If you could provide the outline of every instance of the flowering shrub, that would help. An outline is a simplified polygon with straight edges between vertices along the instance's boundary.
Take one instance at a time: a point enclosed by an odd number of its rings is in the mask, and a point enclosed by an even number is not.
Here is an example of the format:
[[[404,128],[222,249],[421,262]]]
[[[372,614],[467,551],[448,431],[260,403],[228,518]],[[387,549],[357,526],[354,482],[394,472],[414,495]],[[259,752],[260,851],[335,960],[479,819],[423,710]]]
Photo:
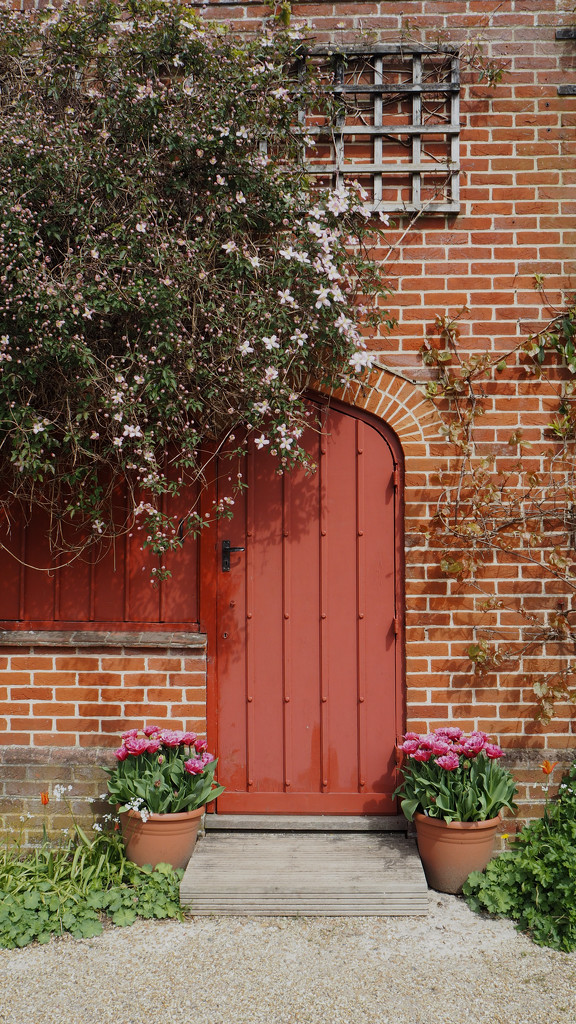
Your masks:
[[[123,734],[121,747],[115,751],[117,762],[116,767],[105,770],[109,776],[108,789],[110,803],[119,807],[119,811],[138,810],[144,821],[150,813],[173,813],[197,809],[223,792],[223,787],[214,785],[214,776],[217,760],[207,749],[206,741],[197,737],[195,733],[162,729],[156,726],[146,726],[142,731],[132,729]]]
[[[19,500],[41,503],[51,512],[52,542],[77,550],[136,526],[159,555],[204,524],[191,498],[187,516],[173,519],[164,498],[201,479],[209,442],[222,443],[231,455],[252,443],[276,453],[281,467],[308,461],[301,439],[308,419],[303,394],[310,381],[338,387],[362,375],[370,361],[362,329],[388,319],[380,297],[388,291],[367,249],[377,233],[358,185],[326,192],[315,190],[303,167],[307,138],[297,116],[307,97],[319,113],[324,103],[319,83],[290,71],[300,39],[298,33],[273,26],[247,41],[197,19],[185,5],[157,0],[76,0],[46,12],[13,13],[11,0],[0,0],[0,469],[5,510]],[[118,495],[119,480],[126,484],[127,504]],[[207,518],[231,510],[215,505]]]
[[[428,735],[405,734],[401,748],[404,758],[402,768],[403,782],[394,795],[400,796],[402,811],[410,821],[416,812],[447,821],[483,821],[494,817],[505,807],[512,811],[516,809],[513,798],[517,789],[512,775],[498,763],[504,752],[489,740],[485,733],[476,731],[466,734],[456,727],[443,727]]]

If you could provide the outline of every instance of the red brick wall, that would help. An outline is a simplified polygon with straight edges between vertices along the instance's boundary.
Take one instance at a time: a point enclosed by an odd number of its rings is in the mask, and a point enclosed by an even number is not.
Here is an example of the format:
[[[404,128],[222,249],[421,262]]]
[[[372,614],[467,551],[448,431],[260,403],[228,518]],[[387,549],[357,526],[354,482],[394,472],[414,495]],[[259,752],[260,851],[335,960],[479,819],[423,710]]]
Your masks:
[[[396,43],[402,38],[453,43],[467,48],[469,39],[481,41],[485,57],[505,61],[504,80],[491,89],[464,68],[461,111],[461,214],[424,216],[412,224],[398,216],[380,252],[384,272],[396,285],[391,307],[399,322],[391,335],[372,341],[385,365],[401,376],[375,373],[371,388],[355,400],[388,419],[403,444],[406,463],[406,626],[407,726],[422,732],[449,721],[465,729],[482,728],[515,753],[520,777],[531,785],[522,792],[523,806],[530,815],[541,796],[537,763],[544,749],[562,751],[567,759],[574,746],[572,706],[562,707],[548,726],[533,722],[532,694],[522,675],[479,678],[470,674],[466,656],[473,624],[483,622],[474,594],[445,579],[438,565],[438,552],[428,548],[422,529],[434,510],[438,489],[437,469],[455,457],[438,432],[433,412],[422,393],[428,375],[416,355],[438,316],[451,316],[468,307],[459,320],[463,351],[499,353],[510,350],[547,319],[533,282],[534,273],[544,274],[551,303],[559,303],[574,284],[576,231],[575,154],[576,97],[558,96],[557,85],[576,82],[576,41],[556,41],[555,29],[574,22],[573,0],[469,0],[349,2],[293,3],[293,23],[314,24],[318,40],[356,41],[363,38]],[[0,653],[3,660],[0,718],[6,744],[89,746],[94,741],[115,743],[121,729],[145,717],[198,729],[202,717],[199,655],[113,654],[109,651],[35,651],[29,656],[6,649]],[[507,458],[509,433],[519,425],[534,444],[534,462],[541,460],[542,432],[555,402],[513,368],[487,389],[486,412],[478,437],[483,447]],[[530,568],[495,559],[485,575],[495,594],[504,597],[519,590],[538,608],[554,605],[557,599]],[[253,31],[270,12],[264,4],[213,2],[200,10],[243,31]],[[504,616],[499,625],[515,626]]]
[[[206,692],[205,654],[200,640],[197,649],[126,646],[113,649],[109,646],[67,647],[62,634],[63,646],[53,647],[38,644],[27,649],[7,647],[0,648],[0,724],[3,745],[46,747],[117,747],[121,732],[144,722],[204,733]]]

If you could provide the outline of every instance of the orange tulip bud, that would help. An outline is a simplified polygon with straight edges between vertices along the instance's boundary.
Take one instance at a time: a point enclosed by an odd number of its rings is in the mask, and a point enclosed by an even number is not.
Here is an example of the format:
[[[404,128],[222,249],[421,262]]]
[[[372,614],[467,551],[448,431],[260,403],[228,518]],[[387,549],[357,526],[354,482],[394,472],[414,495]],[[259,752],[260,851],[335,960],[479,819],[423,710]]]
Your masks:
[[[559,762],[553,762],[553,763],[546,759],[539,766],[545,775],[550,775],[553,771],[555,767]]]
[[[40,796],[41,802],[41,804],[45,806],[48,805],[49,801],[49,794],[46,790],[46,792],[41,792]]]

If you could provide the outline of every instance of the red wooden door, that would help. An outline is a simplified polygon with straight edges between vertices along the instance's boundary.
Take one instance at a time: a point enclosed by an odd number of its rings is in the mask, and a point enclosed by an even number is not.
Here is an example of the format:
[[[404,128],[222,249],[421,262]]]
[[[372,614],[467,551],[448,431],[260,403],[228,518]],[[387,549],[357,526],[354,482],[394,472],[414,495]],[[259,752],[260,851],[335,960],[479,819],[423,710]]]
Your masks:
[[[236,504],[233,521],[221,521],[218,528],[215,689],[210,726],[220,756],[219,779],[227,789],[217,802],[220,813],[382,814],[394,812],[394,749],[399,723],[400,662],[398,646],[397,615],[400,548],[397,526],[396,459],[383,427],[344,406],[323,411],[325,434],[310,433],[308,443],[318,469],[313,475],[299,471],[278,475],[276,461],[265,451],[254,450],[244,461],[243,471],[248,487]],[[229,463],[219,467],[219,499],[229,493]],[[229,571],[222,571],[222,541],[244,550],[231,553]]]

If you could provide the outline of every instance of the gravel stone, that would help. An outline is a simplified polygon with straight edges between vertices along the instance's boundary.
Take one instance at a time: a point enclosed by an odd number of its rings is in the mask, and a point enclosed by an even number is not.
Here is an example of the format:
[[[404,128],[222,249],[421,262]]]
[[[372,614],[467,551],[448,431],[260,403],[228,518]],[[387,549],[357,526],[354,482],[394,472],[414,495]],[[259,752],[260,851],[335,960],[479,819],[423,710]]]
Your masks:
[[[142,1024],[151,1019],[171,1024],[445,1024],[576,1024],[576,956],[537,947],[508,921],[473,914],[461,898],[431,893],[429,917],[397,918],[331,918],[197,917],[184,923],[141,921],[127,929],[111,928],[98,938],[76,941],[69,936],[22,950],[0,950],[0,1024]]]

